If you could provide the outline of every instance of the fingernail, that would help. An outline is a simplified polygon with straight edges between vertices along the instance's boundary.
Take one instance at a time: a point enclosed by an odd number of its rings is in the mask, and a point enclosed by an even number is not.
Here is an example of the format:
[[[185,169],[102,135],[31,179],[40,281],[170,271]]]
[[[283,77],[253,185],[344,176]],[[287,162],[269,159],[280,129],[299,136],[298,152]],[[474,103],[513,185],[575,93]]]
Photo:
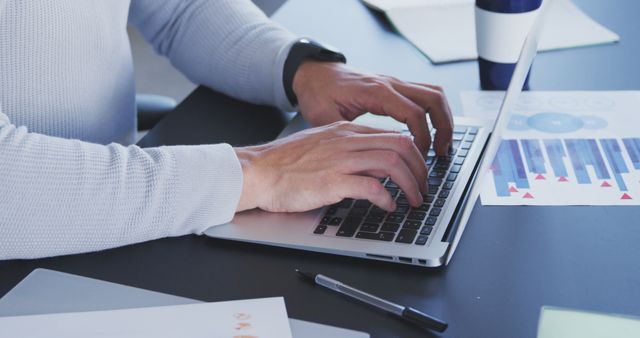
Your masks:
[[[394,200],[391,204],[391,209],[388,211],[392,212],[396,210],[397,208],[395,201]]]
[[[420,204],[422,204],[424,201],[422,194],[419,192],[418,191],[417,195],[419,203]]]

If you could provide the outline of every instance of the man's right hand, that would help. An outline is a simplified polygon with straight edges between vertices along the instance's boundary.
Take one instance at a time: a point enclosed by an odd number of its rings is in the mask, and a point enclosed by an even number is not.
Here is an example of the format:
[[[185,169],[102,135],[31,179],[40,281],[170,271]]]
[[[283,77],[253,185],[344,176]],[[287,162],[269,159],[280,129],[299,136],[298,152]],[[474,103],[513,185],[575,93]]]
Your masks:
[[[259,208],[270,212],[302,212],[339,202],[344,198],[365,199],[385,210],[392,211],[396,208],[395,202],[378,179],[389,176],[405,193],[409,204],[416,207],[423,203],[422,195],[427,191],[427,169],[422,156],[410,137],[395,132],[367,127],[348,122],[337,122],[326,126],[306,130],[276,141],[258,146],[234,148],[241,163],[244,176],[244,183],[237,211]]]

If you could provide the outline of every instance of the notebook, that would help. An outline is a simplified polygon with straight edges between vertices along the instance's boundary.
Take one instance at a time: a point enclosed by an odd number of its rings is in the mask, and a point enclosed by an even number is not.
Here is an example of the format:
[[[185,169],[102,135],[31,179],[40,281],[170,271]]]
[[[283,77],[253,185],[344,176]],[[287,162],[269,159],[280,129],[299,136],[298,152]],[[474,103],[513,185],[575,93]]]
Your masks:
[[[473,60],[477,58],[475,30],[475,0],[363,0],[365,4],[371,8],[384,12],[399,33],[426,55],[434,63],[441,63],[466,60]],[[619,41],[620,37],[588,16],[569,0],[558,0],[553,3],[549,10],[546,24],[541,33],[539,51],[545,51],[608,43]]]
[[[201,303],[200,301],[127,286],[51,270],[43,269],[36,269],[3,297],[0,301],[0,316],[11,316],[89,311],[95,311]],[[289,319],[291,330],[293,337],[318,338],[325,337],[348,338],[365,338],[370,336],[366,333],[293,319]]]

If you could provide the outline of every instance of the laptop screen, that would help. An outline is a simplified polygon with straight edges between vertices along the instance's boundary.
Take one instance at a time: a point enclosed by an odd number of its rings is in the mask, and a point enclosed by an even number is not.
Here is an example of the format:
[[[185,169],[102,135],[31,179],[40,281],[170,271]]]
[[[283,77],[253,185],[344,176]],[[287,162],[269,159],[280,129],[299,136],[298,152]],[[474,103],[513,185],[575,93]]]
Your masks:
[[[518,99],[530,68],[537,53],[538,43],[540,34],[549,3],[553,0],[544,0],[542,4],[537,17],[533,24],[531,29],[524,42],[521,50],[520,55],[498,114],[494,123],[493,130],[479,164],[476,180],[472,186],[465,204],[462,209],[462,214],[459,219],[459,224],[453,240],[450,245],[448,256],[446,262],[447,265],[451,259],[460,239],[466,225],[470,217],[483,184],[487,172],[488,172],[500,145],[502,140],[502,133],[509,123],[511,110],[513,106]]]

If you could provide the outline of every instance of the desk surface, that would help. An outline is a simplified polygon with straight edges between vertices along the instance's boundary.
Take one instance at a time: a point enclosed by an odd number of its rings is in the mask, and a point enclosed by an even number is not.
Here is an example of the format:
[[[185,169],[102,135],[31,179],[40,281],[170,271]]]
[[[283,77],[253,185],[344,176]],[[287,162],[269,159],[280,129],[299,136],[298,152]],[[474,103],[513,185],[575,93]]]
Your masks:
[[[640,254],[640,207],[485,207],[477,206],[451,264],[446,269],[428,269],[277,248],[264,247],[193,236],[165,239],[97,253],[28,261],[0,261],[0,296],[36,267],[43,267],[207,301],[284,295],[290,316],[369,332],[375,337],[437,336],[429,332],[407,325],[392,317],[300,281],[292,270],[297,267],[318,271],[376,294],[419,309],[449,321],[450,327],[443,337],[535,337],[540,306],[549,305],[640,315],[640,265],[638,261]],[[291,0],[275,15],[275,19],[295,32],[325,40],[345,50],[353,65],[407,79],[444,84],[454,104],[458,108],[458,91],[478,88],[476,65],[473,61],[434,67],[406,42],[394,34],[380,16],[371,13],[356,0]],[[540,54],[536,62],[531,81],[533,89],[639,89],[640,23],[632,14],[640,12],[640,1],[575,0],[592,16],[620,34],[623,38],[620,44]],[[215,142],[226,140],[235,144],[253,143],[273,137],[284,124],[284,116],[272,109],[240,103],[200,88],[143,141],[143,145]],[[258,123],[247,123],[261,114],[268,115]],[[250,115],[228,117],[233,113]]]

